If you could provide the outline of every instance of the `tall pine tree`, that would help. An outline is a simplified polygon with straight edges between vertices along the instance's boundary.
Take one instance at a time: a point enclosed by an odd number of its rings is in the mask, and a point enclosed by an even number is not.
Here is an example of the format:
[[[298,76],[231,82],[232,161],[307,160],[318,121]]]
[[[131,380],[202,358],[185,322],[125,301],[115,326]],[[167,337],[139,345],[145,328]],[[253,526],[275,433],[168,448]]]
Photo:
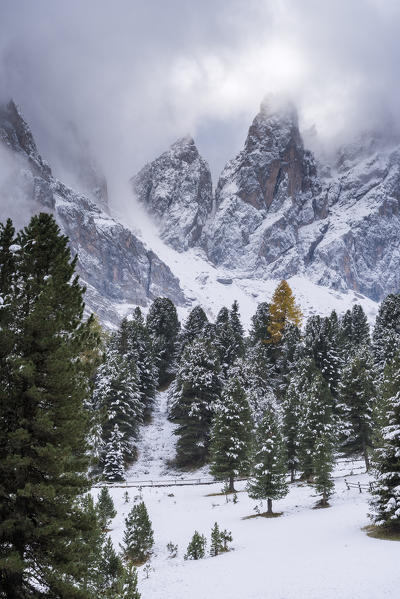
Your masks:
[[[84,587],[87,570],[88,551],[81,534],[94,524],[88,513],[82,510],[78,500],[88,487],[88,448],[86,443],[89,422],[83,401],[89,396],[93,364],[81,358],[89,348],[91,320],[83,322],[83,290],[75,273],[76,259],[71,259],[67,238],[62,235],[53,217],[47,214],[41,214],[32,218],[29,225],[18,234],[5,285],[8,324],[7,332],[0,326],[0,348],[6,339],[8,368],[0,371],[0,508],[0,586],[7,599],[36,596],[39,588],[41,597],[81,598],[89,596]]]
[[[221,401],[217,406],[211,433],[210,457],[211,461],[210,471],[219,480],[229,480],[229,491],[234,492],[234,480],[236,476],[243,475],[248,472],[250,459],[252,423],[250,408],[248,404],[245,392],[237,378],[233,378],[228,382],[223,391]]]
[[[248,493],[251,498],[261,500],[267,500],[267,513],[272,515],[272,501],[283,498],[288,492],[288,486],[286,482],[286,455],[284,442],[279,422],[272,408],[268,407],[265,411],[264,415],[256,430],[252,472],[251,477],[248,482]]]

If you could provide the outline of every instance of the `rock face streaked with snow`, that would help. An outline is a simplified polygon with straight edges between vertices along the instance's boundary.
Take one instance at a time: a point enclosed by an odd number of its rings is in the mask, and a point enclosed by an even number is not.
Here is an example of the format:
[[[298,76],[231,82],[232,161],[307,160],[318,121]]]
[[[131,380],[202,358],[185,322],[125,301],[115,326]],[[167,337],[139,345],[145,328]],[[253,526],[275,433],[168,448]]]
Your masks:
[[[199,241],[205,222],[212,209],[212,186],[210,170],[207,164],[200,155],[194,142],[191,137],[185,137],[175,142],[169,150],[147,165],[136,175],[131,180],[133,189],[138,199],[155,218],[159,225],[161,238],[167,243],[178,250],[184,250],[195,245]]]
[[[336,164],[318,174],[315,161],[311,153],[304,150],[298,127],[296,111],[290,105],[275,107],[268,101],[263,104],[250,129],[243,151],[225,167],[216,190],[217,211],[207,226],[202,241],[211,260],[216,264],[240,271],[248,276],[267,278],[288,278],[295,275],[305,276],[316,283],[340,290],[351,289],[378,301],[389,293],[400,289],[400,256],[398,245],[400,230],[399,202],[400,186],[400,147],[393,147],[392,139],[387,147],[382,139],[374,142],[371,135],[365,135],[359,142],[341,150]]]
[[[247,272],[264,270],[269,267],[270,276],[279,277],[278,269],[282,269],[282,256],[286,255],[296,243],[296,233],[298,226],[311,222],[314,217],[311,199],[319,189],[314,160],[310,152],[304,150],[298,127],[296,110],[290,103],[282,108],[269,99],[263,102],[261,110],[250,127],[243,151],[224,168],[216,188],[216,215],[210,221],[202,241],[208,255],[215,264],[231,268],[239,268]],[[297,273],[298,265],[289,260],[285,267],[286,277]]]
[[[194,243],[204,249],[209,259],[218,267],[231,272],[233,277],[276,279],[302,276],[316,283],[341,291],[352,290],[376,301],[400,289],[400,254],[398,240],[400,236],[400,142],[382,132],[378,135],[365,134],[358,141],[339,151],[332,165],[318,168],[316,159],[304,146],[299,130],[296,109],[290,103],[280,103],[270,96],[263,103],[249,130],[244,149],[225,166],[217,185],[214,202],[215,210],[202,212],[201,224],[208,215],[200,240],[197,235],[201,227],[187,227],[199,209],[198,195],[185,193],[175,182],[182,171],[172,149],[144,168],[134,182],[139,197],[160,222],[164,239],[181,251]],[[188,237],[188,229],[197,233]]]
[[[152,299],[160,295],[167,296],[179,305],[185,302],[178,280],[164,263],[125,227],[117,222],[84,195],[77,193],[54,178],[50,168],[42,159],[37,149],[32,133],[14,103],[10,102],[0,110],[0,139],[12,165],[8,178],[2,184],[0,195],[15,198],[17,202],[24,201],[29,207],[30,214],[45,211],[54,213],[57,221],[65,234],[69,236],[72,252],[78,254],[78,271],[87,287],[86,302],[89,309],[97,313],[103,322],[118,323],[124,306],[134,304],[145,305]],[[24,215],[24,221],[28,221],[28,215]]]

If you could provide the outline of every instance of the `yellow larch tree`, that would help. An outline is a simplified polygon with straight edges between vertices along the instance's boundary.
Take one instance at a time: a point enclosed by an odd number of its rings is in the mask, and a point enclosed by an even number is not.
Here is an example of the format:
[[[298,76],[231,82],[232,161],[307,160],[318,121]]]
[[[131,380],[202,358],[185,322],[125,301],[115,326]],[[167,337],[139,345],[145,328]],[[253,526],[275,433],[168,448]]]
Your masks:
[[[296,305],[293,293],[289,285],[286,280],[282,280],[277,287],[274,292],[270,306],[270,320],[267,331],[268,335],[266,342],[275,344],[279,342],[282,336],[285,326],[289,323],[291,323],[298,327],[301,325],[302,314],[300,308]]]

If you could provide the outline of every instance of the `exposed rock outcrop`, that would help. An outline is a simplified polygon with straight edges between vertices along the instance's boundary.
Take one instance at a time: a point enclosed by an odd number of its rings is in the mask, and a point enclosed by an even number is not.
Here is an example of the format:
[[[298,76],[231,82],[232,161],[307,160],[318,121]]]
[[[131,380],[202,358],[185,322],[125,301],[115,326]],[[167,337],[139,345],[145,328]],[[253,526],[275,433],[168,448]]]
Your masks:
[[[205,222],[212,209],[212,185],[210,171],[208,165],[199,154],[193,139],[188,136],[175,142],[169,149],[152,162],[148,164],[136,175],[131,180],[133,190],[138,199],[155,219],[159,226],[161,238],[167,243],[176,249],[181,251],[193,246],[199,241]]]
[[[184,295],[180,288],[178,279],[174,277],[169,268],[128,229],[113,219],[85,195],[77,193],[54,178],[48,165],[42,159],[37,149],[32,133],[14,103],[10,103],[0,109],[0,139],[12,160],[13,168],[4,186],[0,190],[0,200],[3,195],[23,198],[31,213],[42,211],[52,212],[65,234],[69,235],[72,252],[78,254],[78,271],[82,280],[88,287],[86,302],[89,309],[97,313],[103,321],[115,324],[120,320],[124,305],[135,304],[145,305],[159,295],[170,297],[177,304],[185,303]],[[25,223],[30,216],[26,214]]]

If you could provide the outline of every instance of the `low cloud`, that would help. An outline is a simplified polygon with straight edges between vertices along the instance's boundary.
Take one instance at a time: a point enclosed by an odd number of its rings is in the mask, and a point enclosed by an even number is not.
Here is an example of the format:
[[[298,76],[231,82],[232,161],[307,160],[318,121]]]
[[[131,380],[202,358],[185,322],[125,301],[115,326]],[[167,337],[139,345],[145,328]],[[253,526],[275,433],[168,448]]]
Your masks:
[[[2,0],[0,11],[0,88],[3,99],[14,97],[31,125],[41,152],[58,174],[62,175],[62,156],[69,141],[65,131],[66,123],[72,121],[90,146],[109,180],[112,200],[117,205],[120,181],[125,181],[147,161],[155,157],[178,137],[189,132],[194,135],[203,154],[209,160],[215,178],[226,161],[235,155],[242,145],[249,125],[264,95],[271,92],[283,92],[290,95],[298,105],[302,127],[307,130],[314,126],[321,144],[330,145],[346,140],[359,130],[378,127],[390,121],[395,129],[399,127],[400,80],[398,76],[400,53],[400,4],[391,0],[326,0],[238,1],[206,0],[200,3],[178,0],[141,2],[137,0],[72,0],[63,3],[52,0]]]

